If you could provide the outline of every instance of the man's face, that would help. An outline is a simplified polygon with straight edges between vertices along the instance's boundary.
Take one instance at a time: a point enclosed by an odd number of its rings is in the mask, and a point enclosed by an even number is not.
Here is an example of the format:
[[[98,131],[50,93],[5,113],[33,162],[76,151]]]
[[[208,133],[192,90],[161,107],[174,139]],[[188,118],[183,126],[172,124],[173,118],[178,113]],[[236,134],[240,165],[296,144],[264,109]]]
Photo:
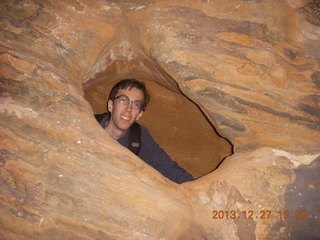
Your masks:
[[[138,109],[134,108],[133,103],[138,101],[143,102],[144,98],[143,92],[139,89],[132,87],[134,88],[121,89],[117,91],[116,97],[118,97],[114,101],[110,100],[108,102],[108,110],[111,114],[110,122],[111,126],[119,130],[125,131],[137,120],[143,115],[143,111]],[[119,96],[123,96],[125,100],[125,98],[129,99],[130,102],[127,104],[124,103]]]

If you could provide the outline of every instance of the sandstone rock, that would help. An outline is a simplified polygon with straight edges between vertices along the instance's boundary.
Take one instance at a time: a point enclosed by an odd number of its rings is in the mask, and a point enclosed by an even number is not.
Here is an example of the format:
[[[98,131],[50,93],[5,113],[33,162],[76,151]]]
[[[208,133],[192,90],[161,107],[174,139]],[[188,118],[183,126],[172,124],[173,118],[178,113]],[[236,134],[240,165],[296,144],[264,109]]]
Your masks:
[[[319,208],[318,210],[320,160],[319,109],[320,63],[318,1],[184,1],[148,0],[130,1],[51,1],[23,0],[1,2],[0,45],[0,72],[1,76],[0,121],[0,239],[233,239],[316,239],[320,237]],[[197,131],[212,143],[219,140],[218,160],[201,160],[209,150],[209,146],[195,154],[204,165],[193,172],[199,176],[213,169],[230,151],[229,141],[235,151],[216,170],[192,182],[179,185],[172,183],[131,153],[109,138],[93,118],[93,112],[102,111],[103,105],[94,104],[105,97],[109,85],[124,77],[137,77],[150,85],[156,100],[171,106],[176,102],[181,102],[176,122],[183,120],[183,106],[189,106],[194,122],[208,127]],[[219,139],[214,135],[207,136],[211,123],[225,140]],[[150,115],[144,124],[149,124],[159,113],[150,105]],[[180,164],[192,169],[198,165],[190,159]],[[171,123],[175,118],[175,114],[169,111],[165,116]],[[183,127],[188,128],[186,120]]]

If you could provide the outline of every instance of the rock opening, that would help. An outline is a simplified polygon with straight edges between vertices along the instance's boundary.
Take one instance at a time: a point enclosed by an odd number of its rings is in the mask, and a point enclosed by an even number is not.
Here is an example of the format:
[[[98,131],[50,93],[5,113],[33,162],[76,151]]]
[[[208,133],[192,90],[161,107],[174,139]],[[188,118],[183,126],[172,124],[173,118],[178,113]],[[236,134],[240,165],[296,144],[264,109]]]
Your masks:
[[[232,145],[226,140],[218,135],[213,127],[195,103],[190,100],[180,92],[170,90],[151,80],[144,80],[151,96],[151,101],[147,108],[145,113],[139,122],[148,128],[151,132],[156,140],[167,153],[184,168],[190,172],[196,178],[204,175],[210,172],[216,168],[224,158],[232,154]],[[111,88],[116,81],[108,81],[107,76],[104,81],[96,81],[92,79],[87,87],[85,87],[85,97],[92,107],[95,113],[102,113],[106,111],[105,103]]]

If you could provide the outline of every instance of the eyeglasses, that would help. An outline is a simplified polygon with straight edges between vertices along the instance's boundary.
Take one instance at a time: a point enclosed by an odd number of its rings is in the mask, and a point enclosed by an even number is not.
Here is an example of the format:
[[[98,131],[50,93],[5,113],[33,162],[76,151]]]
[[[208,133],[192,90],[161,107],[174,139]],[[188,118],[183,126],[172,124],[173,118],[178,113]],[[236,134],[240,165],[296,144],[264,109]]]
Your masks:
[[[141,101],[137,100],[136,101],[132,101],[125,95],[121,95],[116,97],[113,99],[118,101],[121,105],[126,106],[127,106],[131,103],[133,108],[140,111],[143,109],[144,105]]]

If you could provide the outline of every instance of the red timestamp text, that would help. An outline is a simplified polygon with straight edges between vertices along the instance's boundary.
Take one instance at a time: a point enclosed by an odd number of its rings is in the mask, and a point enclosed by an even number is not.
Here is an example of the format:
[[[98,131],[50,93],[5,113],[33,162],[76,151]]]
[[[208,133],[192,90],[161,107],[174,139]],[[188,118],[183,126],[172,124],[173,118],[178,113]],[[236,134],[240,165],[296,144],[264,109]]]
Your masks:
[[[252,210],[239,211],[233,210],[215,210],[213,211],[212,212],[212,219],[247,219],[251,220],[256,219],[260,219],[264,220],[269,219],[272,217],[276,217],[281,220],[294,219],[307,219],[308,217],[308,211],[304,210],[297,210],[293,211],[285,210],[274,211],[270,210],[260,210],[256,211]]]

